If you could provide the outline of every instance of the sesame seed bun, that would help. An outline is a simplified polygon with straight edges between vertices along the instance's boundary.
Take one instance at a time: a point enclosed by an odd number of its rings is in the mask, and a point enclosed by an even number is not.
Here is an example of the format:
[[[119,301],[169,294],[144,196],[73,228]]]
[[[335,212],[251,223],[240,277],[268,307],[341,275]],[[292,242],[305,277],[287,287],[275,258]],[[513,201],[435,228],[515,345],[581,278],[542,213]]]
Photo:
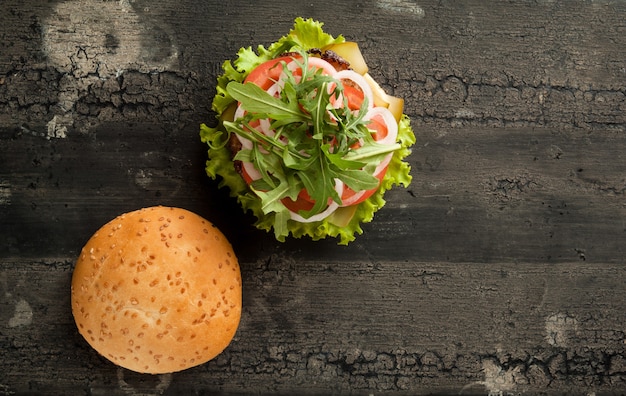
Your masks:
[[[72,310],[79,332],[94,349],[115,364],[137,372],[154,374],[176,372],[207,362],[223,351],[233,339],[240,320],[242,295],[240,268],[232,247],[223,234],[210,222],[193,213],[183,209],[159,206],[147,208],[124,214],[107,223],[91,237],[82,250],[73,272],[71,295]]]

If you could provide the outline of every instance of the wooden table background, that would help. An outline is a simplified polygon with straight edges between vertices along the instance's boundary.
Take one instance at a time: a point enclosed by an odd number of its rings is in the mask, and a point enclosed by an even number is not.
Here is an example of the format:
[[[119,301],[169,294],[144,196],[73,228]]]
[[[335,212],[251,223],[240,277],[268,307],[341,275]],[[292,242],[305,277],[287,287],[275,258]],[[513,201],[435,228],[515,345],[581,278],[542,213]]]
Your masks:
[[[481,1],[383,0],[338,2],[150,0],[78,1],[2,0],[0,16],[0,394],[142,395],[147,394],[405,394],[517,395],[522,394],[624,394],[626,390],[626,247],[626,1]],[[296,16],[319,18],[327,31],[359,42],[374,76],[393,94],[404,97],[418,139],[410,158],[414,180],[408,189],[396,188],[387,195],[387,204],[348,248],[331,241],[290,240],[281,244],[251,226],[252,219],[204,174],[206,148],[198,138],[199,123],[212,121],[210,106],[221,64],[243,46],[271,43],[289,31]],[[241,261],[244,291],[243,319],[235,339],[226,351],[208,364],[170,375],[148,376],[119,369],[95,353],[76,331],[69,306],[71,269],[81,247],[95,230],[119,213],[158,204],[189,208],[217,224],[231,240]]]

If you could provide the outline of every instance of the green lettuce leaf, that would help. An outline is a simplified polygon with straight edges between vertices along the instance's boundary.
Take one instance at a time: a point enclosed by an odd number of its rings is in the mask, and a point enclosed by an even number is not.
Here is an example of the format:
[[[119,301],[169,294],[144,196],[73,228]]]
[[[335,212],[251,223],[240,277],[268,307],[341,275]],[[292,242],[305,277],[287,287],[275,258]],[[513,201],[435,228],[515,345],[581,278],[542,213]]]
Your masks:
[[[307,236],[314,240],[330,237],[338,238],[341,245],[346,245],[363,232],[361,224],[372,221],[375,212],[385,206],[384,193],[395,185],[406,187],[411,183],[410,165],[402,160],[410,154],[410,148],[415,142],[415,136],[408,116],[403,115],[399,123],[398,137],[397,142],[402,146],[393,155],[385,175],[377,191],[370,197],[355,207],[341,208],[325,220],[309,223],[302,223],[288,219],[286,229],[282,229],[285,223],[284,219],[275,218],[289,216],[285,211],[265,214],[260,200],[234,168],[232,154],[225,144],[229,136],[221,120],[225,112],[235,101],[226,88],[231,81],[242,82],[252,69],[266,61],[274,58],[283,53],[296,49],[308,50],[312,48],[322,48],[330,44],[345,42],[344,36],[334,37],[322,30],[323,23],[309,19],[297,18],[291,31],[267,48],[260,44],[255,51],[250,47],[238,50],[236,60],[223,62],[223,73],[217,80],[216,94],[212,103],[212,108],[217,114],[220,121],[215,127],[210,127],[205,124],[200,125],[200,139],[209,146],[206,172],[208,176],[218,181],[219,188],[227,187],[231,196],[235,198],[245,211],[250,211],[256,218],[255,227],[269,232],[274,231],[276,239],[282,242],[289,233],[296,238]]]

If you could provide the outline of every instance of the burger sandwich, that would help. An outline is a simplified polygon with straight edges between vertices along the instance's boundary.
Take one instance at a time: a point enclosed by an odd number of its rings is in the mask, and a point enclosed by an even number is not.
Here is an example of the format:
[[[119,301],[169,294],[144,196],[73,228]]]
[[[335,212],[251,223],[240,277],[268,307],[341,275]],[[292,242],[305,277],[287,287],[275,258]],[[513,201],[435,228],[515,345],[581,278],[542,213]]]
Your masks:
[[[240,49],[235,60],[224,62],[212,106],[217,115],[217,123],[212,127],[201,124],[201,140],[209,145],[206,173],[227,187],[243,208],[255,215],[257,228],[272,231],[280,242],[290,235],[294,237],[308,236],[314,240],[330,237],[338,238],[340,244],[347,244],[355,239],[355,234],[362,234],[361,224],[372,220],[374,213],[385,204],[384,193],[394,185],[408,186],[411,182],[410,165],[402,160],[408,156],[415,139],[408,116],[403,113],[404,100],[387,94],[368,72],[368,67],[357,43],[346,41],[343,36],[334,37],[322,30],[323,24],[310,19],[297,18],[291,32],[266,48],[261,44],[255,51],[250,47]]]

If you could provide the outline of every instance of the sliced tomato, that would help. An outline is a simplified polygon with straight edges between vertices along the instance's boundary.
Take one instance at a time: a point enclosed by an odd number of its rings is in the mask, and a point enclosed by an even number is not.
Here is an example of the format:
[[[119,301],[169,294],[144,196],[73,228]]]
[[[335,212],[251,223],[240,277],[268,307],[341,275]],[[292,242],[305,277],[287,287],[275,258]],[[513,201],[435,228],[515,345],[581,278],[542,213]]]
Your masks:
[[[352,86],[348,85],[344,85],[343,94],[347,100],[348,104],[348,108],[353,111],[359,110],[360,109],[364,99],[364,95],[362,91],[357,87]]]
[[[370,119],[370,121],[367,126],[370,131],[372,131],[372,135],[375,141],[380,141],[386,138],[388,134],[388,129],[381,115],[376,115]]]
[[[265,90],[267,90],[279,80],[283,70],[283,63],[291,63],[295,58],[288,56],[284,56],[264,62],[251,71],[245,79],[243,83],[251,82]]]
[[[300,193],[295,201],[289,198],[285,198],[281,201],[287,208],[293,212],[298,213],[301,211],[308,211],[312,209],[314,205],[314,203],[311,198],[306,189],[300,190]]]

